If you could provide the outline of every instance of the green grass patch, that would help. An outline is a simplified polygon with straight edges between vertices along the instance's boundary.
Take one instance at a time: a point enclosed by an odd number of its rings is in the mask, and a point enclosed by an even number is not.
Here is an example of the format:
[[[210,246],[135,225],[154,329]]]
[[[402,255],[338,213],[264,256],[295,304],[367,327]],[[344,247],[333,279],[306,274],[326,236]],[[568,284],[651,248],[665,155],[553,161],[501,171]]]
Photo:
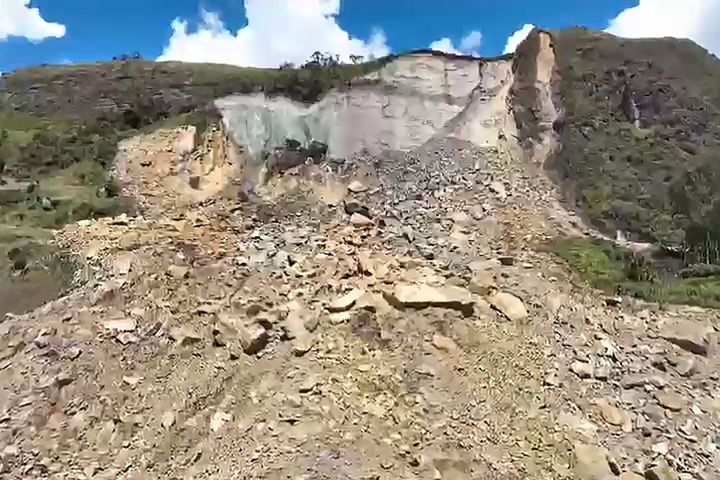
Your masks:
[[[651,261],[620,248],[608,241],[592,239],[562,238],[556,240],[549,245],[549,249],[567,262],[570,267],[582,279],[592,286],[612,295],[623,294],[667,304],[685,304],[716,308],[720,308],[720,275],[707,276],[700,278],[679,278],[661,274],[655,271]]]

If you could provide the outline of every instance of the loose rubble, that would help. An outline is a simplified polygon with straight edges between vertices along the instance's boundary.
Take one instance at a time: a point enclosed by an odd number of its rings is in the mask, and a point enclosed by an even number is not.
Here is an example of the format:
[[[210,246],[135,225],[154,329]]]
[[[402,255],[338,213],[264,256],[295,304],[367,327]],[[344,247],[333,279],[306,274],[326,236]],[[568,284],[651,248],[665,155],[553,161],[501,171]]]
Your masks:
[[[10,316],[0,324],[0,476],[11,478],[214,478],[468,479],[479,478],[710,480],[720,473],[720,367],[713,343],[720,317],[715,311],[681,306],[658,306],[624,298],[614,303],[570,278],[569,271],[538,245],[577,221],[559,209],[553,189],[497,147],[482,149],[451,139],[434,141],[416,151],[350,159],[345,164],[303,165],[288,171],[253,201],[222,197],[184,198],[181,189],[167,187],[184,160],[173,149],[179,133],[165,130],[129,142],[121,153],[124,188],[142,200],[142,215],[86,221],[64,227],[55,241],[85,258],[93,277],[68,295],[27,314]],[[330,185],[328,174],[357,198],[329,206],[315,194]]]

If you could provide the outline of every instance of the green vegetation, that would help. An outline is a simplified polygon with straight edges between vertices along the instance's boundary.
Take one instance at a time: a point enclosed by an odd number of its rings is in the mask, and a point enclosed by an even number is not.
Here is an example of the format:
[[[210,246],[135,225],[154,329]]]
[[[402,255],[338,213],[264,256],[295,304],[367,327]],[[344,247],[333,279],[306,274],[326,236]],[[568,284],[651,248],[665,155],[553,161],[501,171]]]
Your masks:
[[[630,40],[580,29],[555,32],[554,39],[560,80],[557,84],[564,111],[563,118],[556,124],[563,147],[552,166],[569,199],[585,210],[592,221],[604,231],[613,234],[616,228],[631,232],[640,239],[683,248],[686,252],[685,263],[720,263],[720,108],[720,61],[690,41],[671,39]],[[633,101],[639,113],[639,129],[627,114],[629,101]]]
[[[128,136],[161,128],[192,124],[201,132],[219,117],[212,104],[215,98],[229,94],[263,92],[269,95],[283,95],[301,102],[314,102],[331,88],[344,88],[354,78],[381,68],[382,61],[360,63],[357,57],[352,65],[341,65],[335,57],[317,52],[301,69],[286,65],[278,69],[241,68],[227,65],[147,62],[134,55],[124,55],[111,62],[65,66],[48,66],[25,69],[4,75],[0,87],[0,306],[0,314],[33,307],[56,296],[69,279],[67,263],[46,245],[52,229],[77,220],[118,214],[132,209],[130,202],[118,196],[119,188],[109,174],[119,141]]]
[[[650,259],[624,251],[609,242],[601,240],[577,239],[558,239],[550,246],[551,250],[566,261],[572,269],[578,273],[580,277],[594,287],[605,291],[610,294],[624,294],[668,304],[689,304],[716,308],[720,308],[720,274],[716,271],[709,272],[703,277],[678,278],[657,271]]]
[[[117,214],[132,208],[129,202],[117,196],[118,188],[107,173],[114,157],[119,136],[114,129],[14,113],[0,113],[0,164],[3,168],[0,184],[0,258],[0,316],[9,311],[19,312],[38,305],[55,297],[63,291],[73,277],[74,268],[67,258],[47,244],[52,229],[77,220]]]

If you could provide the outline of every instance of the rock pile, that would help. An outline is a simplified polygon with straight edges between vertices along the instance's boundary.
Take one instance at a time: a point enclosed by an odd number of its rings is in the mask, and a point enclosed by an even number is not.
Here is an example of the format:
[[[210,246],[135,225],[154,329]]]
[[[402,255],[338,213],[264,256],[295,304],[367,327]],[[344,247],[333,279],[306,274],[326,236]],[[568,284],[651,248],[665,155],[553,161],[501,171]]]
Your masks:
[[[637,302],[608,303],[596,293],[568,282],[564,267],[542,252],[532,250],[533,241],[554,234],[552,195],[506,166],[499,167],[500,153],[431,145],[401,157],[418,159],[417,164],[381,166],[347,194],[368,216],[342,205],[284,211],[281,195],[254,204],[219,198],[188,208],[172,202],[149,202],[145,216],[87,221],[65,227],[56,240],[84,257],[94,272],[90,281],[70,295],[25,315],[8,317],[0,326],[0,471],[9,478],[295,478],[392,479],[439,478],[711,479],[720,472],[720,381],[714,344],[720,316],[700,308],[648,306]],[[175,141],[171,134],[142,138],[128,155],[151,157]],[[137,176],[133,188],[148,198],[163,198],[163,181]],[[349,164],[334,173],[349,183],[360,166]],[[425,183],[413,183],[420,164],[434,170]],[[364,215],[370,222],[352,221],[353,215]]]

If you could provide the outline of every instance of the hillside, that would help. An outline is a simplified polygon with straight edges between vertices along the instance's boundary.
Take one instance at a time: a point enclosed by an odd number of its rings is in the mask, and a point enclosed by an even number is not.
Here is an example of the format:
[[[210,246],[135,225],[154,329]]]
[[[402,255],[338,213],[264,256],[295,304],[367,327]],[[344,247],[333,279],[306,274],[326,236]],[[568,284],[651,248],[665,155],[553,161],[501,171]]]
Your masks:
[[[643,237],[673,243],[710,213],[687,204],[688,218],[671,216],[663,237],[653,229],[665,210],[632,195],[646,190],[674,198],[702,171],[710,189],[713,170],[685,172],[694,157],[671,163],[665,150],[713,152],[713,111],[696,103],[707,87],[673,76],[674,88],[665,88],[673,61],[656,68],[651,46],[642,60],[628,57],[620,39],[579,30],[554,34],[536,29],[511,56],[487,59],[422,50],[391,57],[370,65],[273,70],[136,62],[28,69],[5,76],[0,119],[0,157],[7,161],[0,206],[0,417],[0,478],[156,479],[527,480],[709,480],[720,476],[719,276],[710,264],[657,276],[659,262],[682,264],[683,259],[652,258],[653,245],[610,241],[566,205],[577,206],[608,234],[618,226]],[[637,45],[667,45],[699,55],[686,75],[700,83],[708,56],[692,45],[662,39]],[[619,213],[598,203],[597,187],[609,205],[636,205],[641,213],[622,223]],[[666,183],[647,180],[657,162],[674,175]],[[688,188],[685,198],[702,201],[716,193]],[[659,89],[656,110],[640,88]],[[617,62],[639,69],[635,76],[617,72]],[[621,151],[634,167],[613,164]],[[642,78],[652,65],[653,81]]]
[[[570,201],[582,208],[596,225],[614,237],[615,229],[627,231],[640,240],[679,246],[686,242],[693,251],[686,260],[690,263],[714,263],[720,260],[717,247],[720,236],[720,73],[720,61],[693,42],[673,39],[630,40],[580,29],[554,32],[554,44],[557,57],[555,92],[564,114],[557,125],[561,149],[549,165]]]
[[[73,272],[55,271],[46,280],[49,230],[77,220],[133,212],[133,201],[119,195],[119,187],[110,175],[119,142],[144,130],[185,124],[196,125],[199,136],[208,124],[219,121],[213,100],[230,93],[264,92],[269,95],[282,95],[300,102],[313,102],[332,87],[346,87],[351,79],[380,67],[381,62],[369,62],[358,65],[312,65],[307,68],[259,69],[207,64],[160,63],[129,60],[69,66],[47,66],[25,69],[3,75],[0,84],[0,240],[0,312],[36,306],[56,296]],[[41,277],[25,282],[34,275],[13,276],[12,271],[29,269]],[[29,290],[30,295],[17,295],[18,288]],[[32,283],[40,283],[40,288],[31,287]]]

